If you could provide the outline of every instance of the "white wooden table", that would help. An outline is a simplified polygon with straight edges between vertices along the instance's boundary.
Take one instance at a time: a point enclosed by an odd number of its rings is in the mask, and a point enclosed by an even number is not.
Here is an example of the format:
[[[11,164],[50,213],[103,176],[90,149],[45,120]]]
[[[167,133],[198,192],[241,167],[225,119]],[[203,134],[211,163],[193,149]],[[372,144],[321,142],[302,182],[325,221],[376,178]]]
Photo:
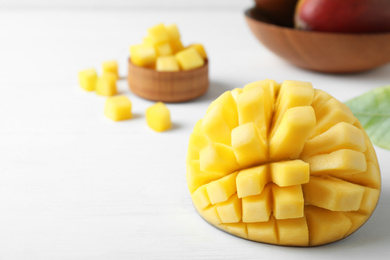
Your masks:
[[[243,12],[245,7],[250,7],[251,0],[222,8],[208,8],[207,0],[192,8],[187,8],[181,0],[179,7],[137,7],[89,8],[85,6],[49,7],[44,6],[20,8],[11,5],[0,9],[0,259],[216,259],[338,259],[385,258],[390,241],[390,204],[390,152],[376,147],[382,174],[382,192],[379,204],[371,219],[357,232],[343,241],[316,248],[299,248],[279,247],[252,242],[229,235],[207,224],[196,212],[192,205],[185,179],[185,157],[189,135],[196,121],[202,118],[209,103],[223,92],[256,80],[271,78],[280,82],[287,79],[310,81],[317,88],[324,89],[343,102],[376,87],[390,84],[390,65],[365,73],[349,75],[330,75],[301,70],[283,61],[261,46],[251,34],[245,23]],[[206,95],[192,102],[168,105],[174,124],[173,130],[156,134],[145,125],[145,109],[153,103],[137,97],[129,91],[126,80],[120,80],[117,85],[121,93],[126,95],[132,100],[134,119],[116,124],[103,116],[104,98],[80,90],[77,81],[77,71],[91,66],[99,70],[103,61],[115,58],[119,63],[121,76],[126,76],[128,47],[141,41],[147,28],[161,22],[178,24],[184,43],[199,42],[204,44],[209,54],[211,86]]]

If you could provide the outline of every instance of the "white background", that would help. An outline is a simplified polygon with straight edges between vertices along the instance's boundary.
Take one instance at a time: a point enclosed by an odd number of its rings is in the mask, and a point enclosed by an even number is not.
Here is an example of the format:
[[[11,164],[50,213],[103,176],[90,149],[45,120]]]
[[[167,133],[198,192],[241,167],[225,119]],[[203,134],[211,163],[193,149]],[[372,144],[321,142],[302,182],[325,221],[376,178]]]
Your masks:
[[[324,89],[343,102],[376,87],[390,84],[390,64],[365,73],[346,75],[330,75],[301,70],[281,60],[259,44],[250,32],[245,22],[243,10],[252,6],[252,1],[176,1],[172,0],[158,1],[75,1],[13,1],[0,1],[0,255],[0,259],[199,259],[357,259],[366,258],[385,259],[390,241],[389,210],[390,164],[390,152],[376,147],[382,174],[382,192],[379,205],[370,220],[352,236],[339,242],[315,248],[298,248],[271,246],[240,239],[213,228],[199,217],[192,205],[185,181],[185,157],[189,135],[196,121],[203,117],[208,104],[223,92],[256,80],[271,78],[280,82],[287,79],[310,81],[317,88]],[[173,130],[156,134],[145,125],[145,109],[153,103],[139,98],[128,90],[127,82],[123,79],[118,82],[118,90],[132,100],[134,119],[116,124],[103,117],[104,98],[83,91],[78,87],[77,74],[80,69],[94,67],[100,72],[101,61],[115,59],[119,62],[121,76],[126,76],[129,45],[140,42],[147,28],[160,22],[178,23],[184,43],[201,42],[206,46],[210,60],[210,88],[206,95],[192,102],[168,105],[174,125]]]

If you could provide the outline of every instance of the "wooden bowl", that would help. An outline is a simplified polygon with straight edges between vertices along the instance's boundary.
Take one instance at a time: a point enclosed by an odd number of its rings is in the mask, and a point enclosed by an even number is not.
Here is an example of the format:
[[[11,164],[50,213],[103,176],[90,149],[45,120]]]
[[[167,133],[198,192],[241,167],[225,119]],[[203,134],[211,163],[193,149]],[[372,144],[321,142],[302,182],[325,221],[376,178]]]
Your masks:
[[[191,100],[199,97],[205,93],[208,89],[209,84],[208,69],[208,61],[206,60],[205,65],[199,68],[191,70],[174,72],[160,72],[153,69],[137,66],[132,63],[130,59],[128,61],[128,82],[130,90],[137,95],[143,98],[154,101],[171,102],[182,102]]]
[[[258,40],[267,48],[282,58],[293,64],[302,68],[321,72],[332,73],[350,73],[359,72],[372,69],[386,64],[390,62],[390,33],[356,34],[315,32],[311,31],[304,31],[291,28],[278,26],[274,24],[267,18],[263,16],[261,10],[255,8],[251,8],[245,12],[246,20],[249,27]]]

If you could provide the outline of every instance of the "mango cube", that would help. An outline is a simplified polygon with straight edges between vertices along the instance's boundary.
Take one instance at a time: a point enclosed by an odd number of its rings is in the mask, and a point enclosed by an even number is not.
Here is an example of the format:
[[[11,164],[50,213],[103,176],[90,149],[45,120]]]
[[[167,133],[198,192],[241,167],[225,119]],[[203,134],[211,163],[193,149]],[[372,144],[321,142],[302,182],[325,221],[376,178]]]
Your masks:
[[[260,194],[263,190],[265,185],[269,182],[268,170],[266,165],[259,166],[242,170],[239,173],[236,180],[237,192],[238,197],[241,198]]]
[[[155,49],[153,45],[145,44],[137,44],[139,45],[134,45],[130,46],[130,58],[133,63],[138,66],[144,67],[148,66],[152,66],[155,63],[156,59],[156,53]]]
[[[237,196],[238,195],[232,195],[228,200],[217,204],[217,211],[222,223],[236,223],[240,221],[242,216],[242,213],[241,204]]]
[[[215,142],[209,144],[200,151],[199,156],[200,165],[200,169],[205,172],[224,174],[228,174],[235,171],[238,167],[237,161],[233,151],[231,147],[220,143],[213,143]]]
[[[169,24],[171,25],[166,25],[166,30],[169,36],[169,39],[172,40],[176,39],[180,39],[180,33],[178,28],[176,24]]]
[[[257,195],[245,197],[242,200],[243,221],[246,223],[265,222],[269,220],[272,210],[272,202],[271,185],[267,185],[264,190],[264,191]]]
[[[156,63],[156,70],[159,71],[171,71],[171,72],[175,71],[179,71],[180,69],[179,65],[178,65],[177,61],[174,56],[161,56],[163,57],[158,57]]]
[[[214,205],[214,204],[226,201],[229,197],[235,193],[236,193],[236,189],[235,180],[238,173],[239,172],[235,172],[235,173],[230,174],[219,179],[211,182],[206,185],[207,193],[209,197],[211,203]]]
[[[310,165],[300,160],[294,160],[290,161],[276,162],[270,164],[271,170],[271,175],[272,181],[280,187],[292,186],[309,182],[310,174]]]
[[[305,196],[305,201],[308,205],[312,205],[320,207],[326,209],[334,211],[355,211],[359,210],[363,197],[365,189],[361,186],[344,181],[334,178],[323,178],[312,176],[309,183],[303,185],[303,188]]]
[[[160,102],[158,102],[146,109],[146,120],[149,127],[154,130],[158,132],[162,132],[170,129],[172,125],[171,121],[170,112],[169,110],[164,103]]]
[[[273,209],[274,215],[276,219],[282,219],[299,218],[304,216],[304,200],[303,196],[302,187],[299,185],[284,187],[280,187],[276,185],[272,185],[272,191],[274,200],[273,201]]]
[[[148,35],[154,43],[158,44],[159,43],[168,42],[170,38],[169,33],[166,28],[164,24],[159,24],[152,27],[148,28],[147,33],[148,31]]]
[[[106,61],[102,63],[102,70],[103,74],[107,73],[111,73],[115,75],[117,79],[119,78],[118,69],[118,65],[117,61],[113,60],[109,60],[111,61]]]
[[[186,161],[187,169],[186,178],[194,205],[199,214],[208,222],[220,229],[240,237],[260,242],[290,246],[315,246],[333,242],[347,237],[363,225],[374,211],[380,196],[381,182],[378,162],[373,145],[364,129],[346,106],[325,92],[314,88],[309,82],[287,81],[280,84],[272,80],[267,79],[250,83],[241,88],[237,88],[223,93],[208,106],[205,116],[197,122],[190,137]]]
[[[196,49],[196,50],[204,60],[207,59],[207,54],[203,45],[199,43],[195,43],[190,45],[187,47],[192,47]]]
[[[173,53],[173,51],[171,45],[167,42],[163,43],[162,43],[154,45],[156,52],[157,57],[161,56],[165,56],[172,55]]]
[[[129,119],[133,116],[131,111],[132,105],[130,100],[125,96],[113,96],[115,97],[111,97],[107,98],[105,105],[105,109],[104,112],[105,116],[114,121],[119,121]]]
[[[175,58],[176,58],[180,66],[183,70],[189,70],[198,68],[203,66],[205,62],[204,61],[199,53],[193,48],[189,48],[181,51],[175,54]]]
[[[79,84],[81,88],[87,91],[94,91],[96,87],[97,78],[97,74],[95,69],[91,68],[90,69],[86,69],[79,72],[78,77],[79,75]]]
[[[254,123],[247,123],[239,126],[233,129],[231,133],[231,145],[236,156],[238,164],[242,167],[247,167],[262,163],[267,160],[267,144],[263,138],[258,131]]]
[[[98,78],[96,86],[96,92],[98,95],[105,96],[111,96],[116,95],[117,91],[116,81],[116,77],[114,74],[110,73],[105,73],[107,74],[104,74]]]

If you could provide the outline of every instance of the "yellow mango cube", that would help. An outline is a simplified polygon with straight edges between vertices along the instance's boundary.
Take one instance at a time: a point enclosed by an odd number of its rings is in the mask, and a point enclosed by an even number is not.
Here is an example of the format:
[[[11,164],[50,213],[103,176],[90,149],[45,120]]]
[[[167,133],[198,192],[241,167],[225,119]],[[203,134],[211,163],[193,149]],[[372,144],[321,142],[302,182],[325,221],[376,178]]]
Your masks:
[[[269,181],[268,171],[266,165],[263,165],[255,167],[246,169],[240,171],[238,175],[236,180],[237,192],[238,197],[241,198],[259,194],[263,191],[264,187]]]
[[[261,86],[257,86],[257,87],[245,89],[237,98],[237,107],[239,120],[239,124],[242,125],[251,122],[255,124],[259,132],[263,139],[267,138],[269,128],[269,124],[263,124],[270,117],[272,112],[271,108],[266,106],[265,99],[270,98],[265,93],[263,88]]]
[[[233,172],[238,169],[238,165],[233,151],[231,147],[227,145],[219,143],[212,142],[210,143],[200,151],[199,157],[200,165],[200,169],[205,172],[224,174],[228,174]]]
[[[324,132],[336,124],[341,122],[345,122],[349,124],[353,124],[357,120],[348,107],[343,103],[333,98],[323,104],[320,109],[316,110],[316,114],[317,122],[316,126],[312,134],[312,137],[316,136]]]
[[[180,33],[178,28],[176,24],[172,24],[164,26],[166,27],[166,31],[168,32],[169,38],[170,40],[179,39],[180,39]]]
[[[199,209],[203,209],[211,204],[207,193],[207,189],[205,185],[204,185],[195,190],[191,196],[194,204],[196,204]]]
[[[218,225],[222,223],[222,222],[219,216],[217,211],[217,207],[214,205],[215,206],[210,206],[203,209],[204,210],[199,210],[200,214],[204,219],[208,219],[213,225]],[[195,206],[196,208],[196,205]]]
[[[96,93],[99,95],[104,96],[112,96],[117,94],[116,77],[114,74],[110,73],[105,73],[107,74],[104,74],[97,79],[96,89]]]
[[[199,160],[192,160],[187,163],[186,168],[186,178],[188,186],[189,189],[191,193],[198,189],[201,186],[214,180],[216,180],[224,176],[223,174],[213,173],[214,174],[206,173],[200,170],[200,165]]]
[[[310,179],[309,183],[303,185],[303,189],[305,196],[305,204],[312,205],[334,211],[357,211],[360,207],[363,197],[365,189],[361,186],[344,181],[334,178],[324,178],[312,176]]]
[[[310,157],[307,161],[310,165],[311,174],[316,175],[329,174],[333,176],[337,176],[349,175],[361,172],[365,172],[367,168],[367,164],[363,153],[348,149],[341,149],[328,154],[323,154]]]
[[[107,98],[105,105],[105,109],[104,112],[105,116],[114,121],[119,121],[129,119],[133,116],[131,111],[132,105],[130,100],[125,96],[113,96],[115,97],[111,97]]]
[[[276,223],[278,231],[279,243],[280,245],[284,245],[291,246],[289,245],[300,246],[309,246],[309,232],[307,222],[305,216],[300,218],[286,219],[276,219]],[[295,232],[291,232],[292,229]]]
[[[199,53],[201,57],[205,60],[207,59],[207,54],[203,45],[199,43],[195,43],[188,46],[190,49],[191,47],[195,48],[195,50]]]
[[[187,48],[175,54],[175,58],[176,58],[182,70],[189,70],[198,68],[203,66],[205,62],[204,61],[199,53],[193,48]]]
[[[163,42],[165,43],[161,43],[154,45],[156,52],[157,57],[161,56],[165,56],[172,55],[173,53],[171,45],[167,42]]]
[[[219,106],[222,108],[220,112],[221,112],[221,116],[223,116],[226,120],[227,124],[228,124],[230,129],[232,129],[238,126],[238,115],[236,102],[233,97],[230,91],[226,91],[210,104],[206,111],[206,114],[210,112],[214,107]]]
[[[206,185],[207,193],[209,197],[210,201],[213,205],[217,203],[223,202],[229,199],[229,197],[236,193],[236,187],[235,182],[238,172],[237,172],[230,174],[223,177],[217,180],[211,182]]]
[[[257,128],[253,122],[248,122],[250,123],[243,124],[233,129],[231,133],[231,145],[236,156],[238,164],[242,167],[247,167],[251,166],[265,162],[268,158],[268,154],[267,150],[268,146],[266,142],[260,134]]]
[[[171,72],[175,71],[179,71],[180,69],[179,65],[178,65],[177,61],[174,56],[160,56],[162,57],[158,57],[156,63],[156,70],[159,71],[171,71]]]
[[[274,200],[273,201],[273,212],[276,219],[300,218],[304,216],[304,200],[301,185],[290,186],[286,187],[280,187],[276,185],[272,185],[272,191]]]
[[[312,132],[316,124],[316,120],[313,108],[310,106],[300,106],[296,107],[290,108],[285,112],[280,124],[274,135],[272,136],[269,144],[270,150],[270,157],[272,160],[291,159],[295,159],[299,157],[303,149],[305,143],[308,138]]]
[[[183,50],[184,48],[184,47],[180,39],[172,39],[174,40],[170,40],[169,43],[171,46],[172,51],[175,55],[178,52]]]
[[[202,121],[201,127],[201,131],[207,139],[211,142],[216,142],[228,145],[232,144],[231,143],[231,130],[235,127],[232,123],[232,118],[229,114],[229,110],[224,107],[223,104],[216,104],[212,109],[208,111]]]
[[[311,206],[309,206],[305,209],[305,213],[307,217],[307,221],[309,229],[310,243],[311,246],[321,245],[327,243],[341,239],[346,235],[352,225],[351,220],[346,216],[339,212],[330,211],[328,210]]]
[[[153,42],[157,44],[159,43],[168,42],[170,38],[169,35],[169,31],[168,33],[167,29],[164,24],[159,24],[152,27],[148,28],[147,33],[148,31],[148,35]]]
[[[303,158],[307,158],[313,155],[318,154],[323,154],[342,149],[349,149],[354,150],[359,152],[363,152],[366,150],[365,139],[363,134],[361,130],[354,126],[345,122],[340,122],[329,129],[325,132],[311,139],[306,142],[303,150],[301,155]]]
[[[138,66],[145,67],[154,65],[154,64],[156,60],[156,53],[155,49],[153,45],[145,44],[137,44],[139,45],[134,45],[130,46],[130,58],[133,63]]]
[[[79,80],[79,84],[81,88],[87,91],[94,91],[96,87],[97,78],[97,74],[95,69],[91,68],[90,69],[86,69],[79,72],[78,74]]]
[[[246,224],[242,222],[237,222],[239,223],[232,223],[226,224],[227,231],[230,233],[240,237],[247,238],[247,231]]]
[[[171,122],[170,112],[169,110],[164,103],[160,102],[158,102],[146,109],[146,117],[147,125],[153,130],[158,132],[162,132],[170,129],[172,125]]]
[[[310,174],[310,168],[309,164],[300,160],[294,160],[290,161],[276,162],[270,164],[272,182],[276,184],[281,187],[291,186],[295,185],[302,184],[309,182]]]
[[[242,218],[245,223],[264,222],[268,221],[270,217],[272,210],[272,202],[271,185],[267,185],[261,193],[257,195],[251,196],[246,197],[242,198],[242,208],[243,214]]]
[[[208,143],[207,139],[202,135],[204,134],[193,132],[190,136],[190,141],[189,141],[192,145],[188,147],[187,154],[187,162],[191,161],[192,160],[199,160],[199,153]]]
[[[264,242],[262,243],[278,244],[278,236],[276,226],[276,222],[273,216],[266,222],[248,223],[247,226],[248,238],[255,241]]]
[[[242,216],[241,202],[239,200],[236,194],[231,196],[228,200],[217,204],[217,211],[222,223],[236,223],[240,221]]]
[[[119,76],[118,69],[118,65],[117,61],[113,60],[109,60],[111,61],[106,61],[102,63],[102,70],[103,74],[107,73],[111,73],[115,75],[118,80]]]
[[[281,84],[280,89],[277,100],[276,99],[275,112],[273,126],[273,130],[271,135],[274,135],[275,131],[279,129],[279,125],[285,114],[287,110],[294,107],[303,106],[310,106],[313,100],[314,95],[314,91],[311,83],[307,82],[287,80]]]

